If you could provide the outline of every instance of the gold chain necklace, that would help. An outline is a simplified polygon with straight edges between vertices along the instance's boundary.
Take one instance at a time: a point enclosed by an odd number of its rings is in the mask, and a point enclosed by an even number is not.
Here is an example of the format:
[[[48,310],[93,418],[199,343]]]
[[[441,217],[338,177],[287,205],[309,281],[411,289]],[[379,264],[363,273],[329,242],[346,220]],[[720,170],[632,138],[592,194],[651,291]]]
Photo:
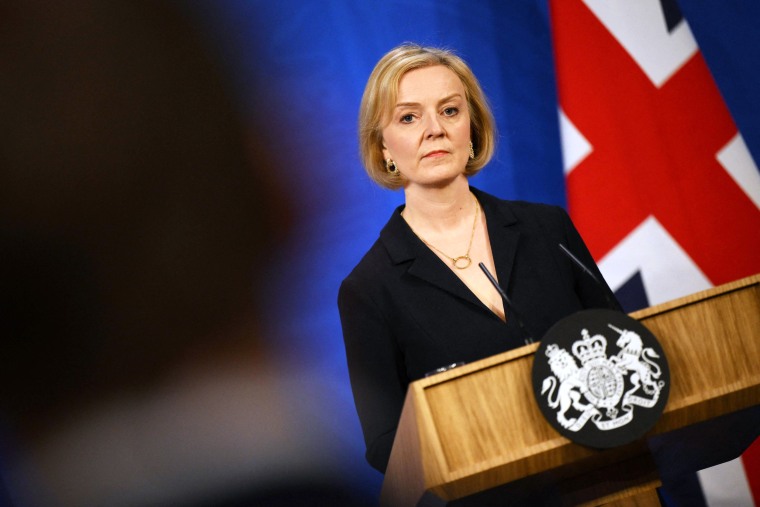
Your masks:
[[[472,261],[469,255],[472,247],[474,236],[479,215],[479,202],[475,196],[473,195],[475,202],[475,212],[471,234],[466,254],[456,257],[451,257],[421,237],[409,224],[409,226],[412,231],[424,244],[438,252],[451,261],[454,268],[462,270],[467,268],[471,265]],[[403,217],[403,210],[401,214]]]

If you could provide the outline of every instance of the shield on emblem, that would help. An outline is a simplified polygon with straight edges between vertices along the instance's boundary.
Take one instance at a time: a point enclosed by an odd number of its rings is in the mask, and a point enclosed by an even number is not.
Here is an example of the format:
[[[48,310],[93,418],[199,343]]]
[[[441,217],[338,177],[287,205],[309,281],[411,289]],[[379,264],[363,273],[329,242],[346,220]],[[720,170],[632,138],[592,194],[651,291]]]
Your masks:
[[[535,398],[546,419],[559,433],[578,444],[601,449],[624,445],[640,438],[656,423],[663,411],[669,394],[670,376],[667,360],[661,346],[652,333],[638,321],[621,312],[610,310],[595,309],[578,312],[558,322],[547,332],[535,354],[532,375]]]

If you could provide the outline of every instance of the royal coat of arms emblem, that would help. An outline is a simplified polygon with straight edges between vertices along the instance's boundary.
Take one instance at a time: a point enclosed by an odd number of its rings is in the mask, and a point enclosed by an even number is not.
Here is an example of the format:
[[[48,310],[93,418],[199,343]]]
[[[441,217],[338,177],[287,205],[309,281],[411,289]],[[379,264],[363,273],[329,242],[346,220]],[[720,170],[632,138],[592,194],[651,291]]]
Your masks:
[[[534,387],[539,405],[552,426],[573,441],[594,447],[605,448],[623,444],[638,438],[651,427],[662,412],[669,390],[669,375],[663,351],[650,332],[635,320],[622,313],[608,310],[588,310],[564,319],[550,330],[544,338],[534,360]]]

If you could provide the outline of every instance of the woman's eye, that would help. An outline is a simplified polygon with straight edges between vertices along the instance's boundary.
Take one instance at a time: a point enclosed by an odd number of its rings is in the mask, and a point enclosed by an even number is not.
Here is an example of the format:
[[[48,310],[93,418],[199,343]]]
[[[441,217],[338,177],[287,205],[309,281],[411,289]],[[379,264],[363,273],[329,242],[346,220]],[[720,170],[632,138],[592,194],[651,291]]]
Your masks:
[[[403,123],[411,123],[413,120],[413,115],[411,114],[406,114],[401,117],[400,120]]]
[[[459,110],[458,108],[454,107],[448,107],[443,110],[443,114],[446,116],[453,116],[457,114]]]

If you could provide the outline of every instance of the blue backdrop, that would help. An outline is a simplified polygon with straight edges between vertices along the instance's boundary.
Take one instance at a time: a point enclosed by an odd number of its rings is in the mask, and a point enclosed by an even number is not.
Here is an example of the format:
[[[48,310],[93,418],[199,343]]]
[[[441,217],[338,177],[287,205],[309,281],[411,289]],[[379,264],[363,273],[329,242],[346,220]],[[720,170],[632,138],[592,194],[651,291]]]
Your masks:
[[[364,173],[358,158],[356,119],[363,86],[376,61],[392,47],[406,40],[453,48],[469,62],[490,99],[500,132],[496,158],[472,183],[500,197],[565,204],[548,5],[546,0],[478,1],[334,1],[284,0],[266,3],[247,0],[176,0],[200,28],[211,56],[220,63],[244,122],[267,126],[266,143],[271,149],[293,201],[294,226],[288,242],[273,260],[267,287],[268,331],[294,366],[326,380],[342,410],[327,415],[350,444],[349,462],[363,475],[369,488],[378,488],[381,477],[363,462],[364,447],[350,392],[336,302],[338,285],[374,241],[393,208],[402,202],[403,194],[374,187]],[[760,3],[741,0],[717,2],[678,0],[754,159],[760,161],[760,102],[755,98],[760,86],[760,47],[756,27],[760,21]]]

